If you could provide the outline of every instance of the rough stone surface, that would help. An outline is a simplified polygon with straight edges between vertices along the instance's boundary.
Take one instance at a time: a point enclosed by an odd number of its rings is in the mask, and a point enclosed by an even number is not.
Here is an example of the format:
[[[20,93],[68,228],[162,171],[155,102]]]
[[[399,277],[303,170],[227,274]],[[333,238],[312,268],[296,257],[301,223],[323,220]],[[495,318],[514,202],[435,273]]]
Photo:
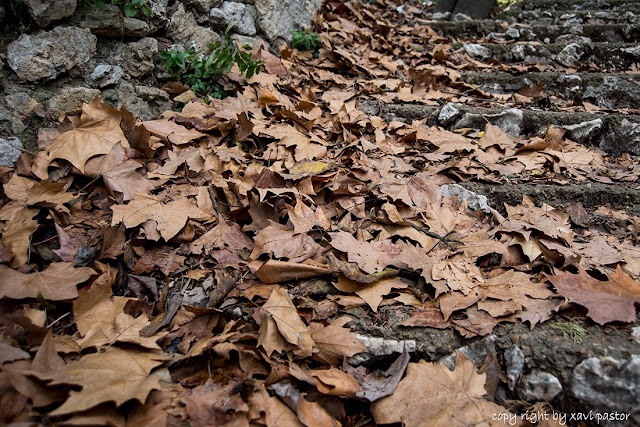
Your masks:
[[[223,0],[187,0],[187,4],[199,12],[203,13],[207,13],[213,8],[219,7]]]
[[[58,0],[54,1],[48,0],[23,0],[22,2],[31,17],[36,24],[41,27],[45,27],[52,22],[71,16],[74,12],[76,8],[76,0]]]
[[[83,103],[90,103],[95,97],[100,95],[100,90],[83,87],[64,87],[57,92],[49,101],[48,106],[52,111],[67,113],[71,112],[80,108]]]
[[[551,374],[544,372],[535,372],[523,377],[521,381],[521,386],[519,389],[519,393],[522,398],[528,402],[543,401],[549,402],[562,392],[563,388],[558,378]]]
[[[123,68],[118,65],[100,64],[95,67],[95,68],[91,75],[91,79],[95,81],[101,89],[102,88],[116,84],[120,81],[124,74]]]
[[[523,370],[525,362],[525,357],[524,353],[520,347],[515,345],[505,351],[504,356],[507,370],[508,386],[510,390],[514,390],[516,384]]]
[[[631,108],[635,109],[640,108],[640,84],[617,76],[608,76],[604,78],[602,85],[596,86],[588,86],[583,95],[584,99],[593,100],[596,105],[605,108]]]
[[[105,4],[104,9],[98,9],[90,5],[80,9],[73,15],[72,20],[77,26],[91,30],[91,32],[97,35],[114,38],[123,36],[123,14],[121,10],[117,5],[109,4]]]
[[[629,360],[620,360],[609,357],[592,357],[583,361],[574,368],[571,389],[573,395],[588,407],[598,411],[606,412],[617,411],[632,414],[636,421],[640,420],[640,355],[633,355]]]
[[[171,17],[168,27],[169,36],[170,35],[183,44],[185,48],[195,48],[198,52],[207,53],[209,49],[207,45],[220,41],[220,36],[211,29],[199,26],[193,13],[186,10],[183,4],[180,4]]]
[[[445,197],[457,196],[460,201],[465,200],[469,209],[474,210],[479,210],[487,213],[491,212],[488,206],[487,197],[468,190],[458,184],[445,184],[441,186],[442,196]]]
[[[469,127],[484,128],[484,124],[488,121],[513,137],[520,135],[524,116],[521,110],[512,108],[496,114],[489,114],[465,113],[463,117],[455,123],[454,127],[459,129],[460,128]]]
[[[556,61],[565,66],[570,67],[576,64],[584,54],[582,46],[576,43],[571,43],[562,49],[556,56]]]
[[[598,134],[602,128],[603,124],[603,120],[599,118],[594,120],[593,120],[571,125],[565,125],[561,126],[568,131],[567,136],[572,140],[576,142],[583,143],[590,140]]]
[[[0,138],[0,166],[11,167],[15,166],[16,161],[22,152],[20,149],[24,147],[20,139],[14,137],[8,138]]]
[[[452,103],[447,103],[440,111],[438,116],[438,120],[442,125],[447,126],[449,125],[459,117],[461,113]]]
[[[129,18],[125,17],[123,21],[124,35],[131,37],[145,37],[151,34],[153,31],[147,22],[136,18]]]
[[[376,337],[358,334],[356,337],[369,351],[369,353],[360,353],[349,358],[349,363],[353,365],[359,365],[369,360],[373,356],[387,356],[396,353],[402,353],[405,349],[410,353],[416,352],[416,344],[415,340],[395,340],[385,339],[381,337]]]
[[[172,105],[168,95],[160,89],[151,87],[141,86],[134,86],[123,79],[115,88],[108,89],[103,92],[103,96],[106,101],[118,106],[124,105],[132,113],[143,120],[151,120],[156,118],[165,111],[171,109]]]
[[[7,63],[21,79],[26,81],[51,80],[79,65],[86,63],[96,52],[97,37],[87,29],[82,29],[75,27],[57,27],[51,31],[34,34],[24,34],[8,45]]]
[[[257,22],[262,32],[269,41],[283,40],[290,44],[292,38],[292,32],[311,25],[322,4],[321,0],[285,0],[281,1],[265,0],[255,0],[255,6],[258,18]]]
[[[619,125],[612,128],[607,134],[602,136],[599,146],[601,149],[613,155],[619,155],[625,152],[628,152],[635,155],[640,155],[640,124],[624,119]]]
[[[121,46],[120,51],[117,58],[120,65],[126,74],[132,77],[137,78],[150,74],[153,70],[155,66],[153,61],[155,55],[158,51],[158,43],[155,38],[146,37],[138,41],[129,43]]]
[[[467,54],[473,57],[486,59],[491,56],[491,51],[487,48],[479,44],[464,44],[464,49]]]
[[[256,14],[256,8],[252,5],[246,5],[242,3],[229,2],[225,2],[218,8],[211,9],[210,14],[210,22],[213,27],[222,30],[226,29],[230,22],[234,22],[233,30],[240,34],[248,36],[254,36],[257,32],[255,24]]]
[[[484,338],[473,343],[462,347],[458,349],[465,357],[473,362],[476,367],[479,367],[484,361],[488,351],[492,348],[495,350],[496,335],[489,335]],[[455,368],[457,351],[447,356],[441,358],[438,362],[443,364],[453,371]]]

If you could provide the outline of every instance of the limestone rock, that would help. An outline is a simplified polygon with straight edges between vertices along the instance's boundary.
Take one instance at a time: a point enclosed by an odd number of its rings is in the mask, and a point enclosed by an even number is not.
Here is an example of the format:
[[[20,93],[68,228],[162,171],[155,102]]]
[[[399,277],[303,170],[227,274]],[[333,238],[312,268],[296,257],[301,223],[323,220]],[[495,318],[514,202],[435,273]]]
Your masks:
[[[24,34],[8,45],[7,63],[23,81],[51,80],[79,65],[86,63],[96,52],[97,37],[88,29],[82,29],[75,27],[57,27],[51,31],[32,34]]]
[[[77,4],[77,0],[59,0],[55,1],[45,0],[22,0],[22,2],[31,17],[36,24],[42,28],[46,27],[49,23],[71,16],[76,9]]]
[[[438,116],[438,120],[442,125],[447,126],[449,125],[459,117],[461,113],[452,103],[447,103],[440,111]]]
[[[132,113],[143,120],[152,120],[158,118],[163,112],[171,109],[172,103],[167,93],[157,88],[142,86],[134,86],[123,79],[115,88],[104,90],[103,95],[106,102],[119,107],[123,105]]]
[[[463,46],[465,51],[469,56],[478,58],[487,59],[492,55],[489,49],[479,44],[466,44]]]
[[[551,374],[544,372],[536,372],[525,376],[522,379],[519,391],[520,396],[525,400],[529,402],[542,401],[550,401],[562,392],[563,388],[558,378]]]
[[[176,39],[187,48],[194,48],[201,53],[207,53],[209,50],[208,45],[220,41],[220,36],[212,30],[198,25],[195,17],[192,12],[187,11],[182,3],[181,3],[171,17],[168,27],[169,35]]]
[[[589,140],[598,134],[603,125],[603,120],[599,118],[594,120],[575,124],[571,125],[564,125],[560,127],[567,130],[567,136],[572,140],[579,143],[583,143]]]
[[[270,42],[280,39],[290,43],[292,39],[292,35],[294,31],[306,27],[311,26],[316,14],[320,9],[322,4],[321,0],[255,0],[255,6],[258,18],[257,23],[261,31]]]
[[[236,23],[231,31],[248,36],[253,36],[257,33],[255,24],[256,14],[256,8],[252,5],[246,5],[242,3],[230,2],[224,2],[220,8],[213,8],[210,12],[210,22],[213,27],[224,31],[230,22]]]
[[[152,29],[146,21],[135,18],[129,18],[125,17],[123,23],[124,30],[124,34],[129,37],[146,37],[152,33]]]
[[[458,129],[468,127],[483,128],[487,121],[494,125],[498,126],[502,130],[511,136],[518,136],[521,130],[524,118],[523,111],[513,108],[494,114],[465,113],[463,117],[455,123],[454,128]]]
[[[146,37],[138,41],[129,43],[122,46],[118,54],[118,61],[125,73],[134,78],[139,78],[147,75],[151,73],[155,67],[153,60],[155,55],[158,51],[158,43],[155,38]]]
[[[640,124],[630,121],[625,118],[617,126],[611,127],[609,132],[602,135],[599,147],[603,150],[615,156],[627,152],[636,155],[640,155]]]
[[[123,68],[118,65],[98,64],[94,70],[91,75],[91,79],[95,81],[101,89],[102,88],[116,84],[120,81],[124,74]]]
[[[631,414],[632,417],[640,417],[640,355],[633,355],[629,360],[620,360],[609,357],[594,357],[583,360],[579,365],[574,368],[571,389],[573,395],[589,408],[599,411],[606,412],[618,411]]]
[[[124,30],[123,23],[123,14],[121,10],[117,5],[105,4],[104,9],[98,9],[90,5],[77,11],[71,19],[77,26],[91,30],[92,33],[97,35],[112,38],[117,38],[122,36]]]
[[[66,87],[59,90],[50,100],[48,105],[50,109],[57,112],[68,113],[79,109],[83,103],[90,103],[95,97],[100,95],[100,90],[96,89],[91,89],[84,87],[74,87],[70,88]]]
[[[508,381],[508,385],[510,390],[514,390],[516,384],[521,374],[524,367],[525,361],[525,357],[524,353],[519,346],[515,345],[509,349],[505,351],[504,356],[505,358],[506,370]]]
[[[563,48],[556,56],[556,61],[565,66],[570,67],[576,64],[584,54],[584,51],[581,45],[577,43],[571,43]]]
[[[445,184],[441,186],[442,196],[445,197],[457,196],[460,201],[466,200],[468,208],[472,210],[479,210],[488,213],[490,212],[488,205],[487,197],[468,190],[458,184]]]
[[[604,108],[612,108],[616,109],[623,108],[629,108],[636,109],[640,108],[640,84],[630,80],[615,76],[606,76],[600,86],[588,86],[583,95],[584,99],[592,99],[597,106]]]
[[[222,0],[187,0],[187,4],[191,7],[199,12],[204,13],[208,13],[213,8],[219,7],[222,3]]]
[[[16,162],[18,158],[22,152],[23,145],[20,139],[14,137],[8,138],[0,138],[0,166],[9,167],[14,167]]]

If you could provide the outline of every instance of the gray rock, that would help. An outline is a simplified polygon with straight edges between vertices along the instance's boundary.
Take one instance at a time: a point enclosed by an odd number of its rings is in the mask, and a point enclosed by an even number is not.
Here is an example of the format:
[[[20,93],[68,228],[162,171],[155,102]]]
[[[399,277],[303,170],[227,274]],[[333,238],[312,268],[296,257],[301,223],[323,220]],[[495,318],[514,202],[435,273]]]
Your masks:
[[[369,353],[360,353],[349,358],[349,363],[355,366],[365,363],[370,360],[372,356],[387,356],[396,353],[402,353],[406,349],[410,354],[416,351],[416,340],[397,340],[387,339],[380,337],[376,337],[365,335],[357,334],[356,337],[369,351]]]
[[[45,0],[22,0],[22,3],[35,23],[42,28],[46,27],[50,23],[71,16],[75,11],[77,4],[76,0],[59,0],[55,1]]]
[[[579,365],[574,368],[571,389],[572,394],[590,409],[603,412],[617,411],[632,414],[631,416],[640,417],[640,355],[634,355],[628,360],[619,360],[609,357],[594,357],[583,360]],[[633,425],[630,421],[627,425]]]
[[[149,35],[153,32],[152,28],[149,26],[148,22],[135,18],[129,18],[125,17],[123,22],[124,34],[130,37],[145,37]]]
[[[563,388],[558,378],[546,372],[536,372],[523,377],[519,389],[519,393],[522,399],[529,402],[542,401],[550,401],[562,392]]]
[[[558,81],[564,88],[564,94],[567,99],[574,99],[580,96],[582,92],[582,79],[579,75],[571,74],[563,74],[559,77]]]
[[[561,128],[566,129],[568,138],[576,142],[581,143],[588,141],[594,137],[598,135],[603,125],[603,120],[599,118],[594,120],[571,125],[562,125]]]
[[[257,14],[257,20],[258,26],[268,41],[273,42],[279,39],[284,41],[290,43],[292,39],[292,35],[294,31],[311,25],[322,4],[322,0],[255,0],[255,6]]]
[[[616,126],[610,126],[609,132],[603,134],[600,141],[599,147],[603,150],[615,156],[627,152],[634,155],[640,155],[640,124],[625,119]]]
[[[83,103],[90,103],[95,97],[100,95],[100,90],[96,89],[91,89],[84,87],[74,87],[70,88],[66,87],[61,89],[53,96],[51,98],[48,104],[49,108],[54,111],[64,113],[68,113],[79,109]]]
[[[523,352],[519,346],[515,345],[509,349],[505,351],[504,355],[506,367],[506,371],[508,380],[508,385],[509,389],[513,391],[518,380],[519,379],[525,364],[525,356]]]
[[[66,72],[77,66],[85,63],[95,55],[97,39],[88,29],[82,29],[75,27],[57,27],[51,31],[32,34],[24,34],[8,45],[7,63],[21,79],[26,81],[51,80],[57,78],[59,74]]]
[[[458,184],[445,184],[440,187],[442,192],[442,196],[445,197],[457,196],[460,201],[466,200],[468,208],[472,210],[479,210],[490,214],[487,197],[468,190]]]
[[[91,75],[91,79],[93,79],[101,89],[108,86],[117,84],[124,75],[123,69],[119,65],[99,64],[94,70]]]
[[[524,45],[520,44],[517,44],[512,47],[511,52],[511,56],[516,60],[520,61],[524,61],[525,57],[526,57],[526,53]]]
[[[448,20],[451,18],[452,14],[449,12],[436,12],[432,15],[432,19],[435,20]],[[440,3],[439,1],[438,4]]]
[[[0,137],[0,166],[10,167],[14,167],[16,162],[18,158],[22,152],[23,145],[19,138],[12,137],[8,138],[4,138]]]
[[[454,13],[453,17],[453,21],[456,22],[466,22],[471,21],[474,19],[472,17],[464,13]]]
[[[77,26],[89,29],[94,34],[106,37],[114,38],[121,37],[124,31],[123,22],[124,16],[120,8],[116,5],[106,3],[104,9],[98,9],[92,5],[90,5],[77,11],[71,19]]]
[[[521,110],[512,108],[496,114],[489,114],[465,113],[463,117],[455,123],[454,127],[458,129],[467,127],[476,128],[484,128],[487,121],[496,126],[511,136],[518,136],[520,133],[524,115]]]
[[[576,43],[582,45],[588,45],[592,43],[591,38],[583,36],[572,34],[564,34],[559,36],[555,39],[555,43],[560,44],[565,44]]]
[[[576,64],[584,54],[582,46],[576,43],[571,43],[563,48],[556,56],[556,61],[565,66],[570,67]]]
[[[614,76],[606,76],[600,86],[588,86],[583,95],[583,99],[593,99],[595,104],[603,108],[630,108],[635,109],[640,108],[640,86],[637,82]]]
[[[46,117],[46,110],[43,105],[39,103],[26,92],[18,92],[16,93],[5,96],[5,99],[8,111],[4,112],[0,120],[5,120],[10,122],[11,131],[15,134],[20,134],[25,131],[27,127],[23,121],[34,114],[40,117]]]
[[[465,44],[463,47],[465,51],[469,56],[478,58],[487,59],[491,56],[491,52],[488,48],[483,46],[479,44]]]
[[[471,344],[462,347],[458,349],[464,356],[473,362],[476,367],[478,367],[483,363],[490,348],[495,348],[496,335],[489,335],[484,338]],[[452,371],[455,369],[456,357],[457,351],[453,351],[450,355],[441,358],[438,362],[443,364]]]
[[[257,33],[255,24],[256,14],[256,8],[252,5],[246,5],[242,3],[228,2],[224,2],[220,8],[213,8],[210,12],[210,22],[213,27],[221,30],[225,29],[231,21],[235,23],[232,31],[248,36],[253,36]]]
[[[256,50],[261,47],[268,50],[268,45],[263,39],[256,37],[252,37],[246,36],[239,34],[232,34],[230,39],[234,40],[241,46],[249,45],[252,50]]]
[[[147,75],[151,73],[155,67],[153,60],[155,55],[158,51],[158,43],[155,38],[146,37],[138,41],[129,43],[121,46],[118,53],[117,58],[119,64],[126,74],[134,78],[139,78]]]
[[[628,53],[632,55],[636,58],[640,58],[640,45],[638,46],[637,46],[626,48],[621,48],[620,50],[626,53]]]
[[[193,48],[202,53],[207,53],[209,49],[208,45],[220,41],[220,36],[211,29],[203,27],[198,25],[195,17],[192,12],[187,11],[182,3],[181,3],[171,17],[168,27],[168,31],[169,35],[188,48]]]
[[[160,89],[143,86],[134,86],[123,79],[115,88],[105,90],[103,93],[104,100],[113,105],[120,106],[124,105],[130,112],[144,120],[152,120],[157,118],[164,112],[171,109],[172,103],[168,95]]]
[[[504,34],[510,38],[513,39],[519,39],[521,35],[520,36],[520,31],[516,28],[511,27],[506,30]]]
[[[632,328],[631,335],[637,342],[640,342],[640,326],[635,326],[637,327]]]
[[[449,125],[459,117],[461,113],[454,105],[453,103],[447,103],[440,111],[438,116],[438,120],[442,125],[447,126]]]
[[[187,4],[199,12],[204,13],[208,13],[213,8],[219,7],[223,0],[187,0]]]

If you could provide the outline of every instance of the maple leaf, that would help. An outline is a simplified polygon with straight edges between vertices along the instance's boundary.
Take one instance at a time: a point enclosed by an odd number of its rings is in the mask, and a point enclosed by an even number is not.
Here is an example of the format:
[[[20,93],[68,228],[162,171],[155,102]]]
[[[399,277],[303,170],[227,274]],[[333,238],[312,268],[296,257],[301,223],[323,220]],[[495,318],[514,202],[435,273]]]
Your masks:
[[[286,258],[293,262],[301,262],[307,259],[312,258],[321,253],[323,249],[314,239],[307,234],[296,234],[292,231],[281,225],[276,223],[271,223],[271,225],[261,230],[255,237],[255,246],[251,256],[252,259],[256,259],[262,254],[272,254],[277,258]]]
[[[38,210],[22,207],[17,207],[13,212],[9,213],[8,217],[1,216],[0,219],[8,219],[2,233],[1,242],[10,248],[15,255],[11,266],[17,266],[27,263],[31,236],[38,227],[38,222],[32,219],[38,212]],[[11,205],[10,204],[3,206],[3,211]]]
[[[405,425],[456,426],[481,425],[493,425],[491,416],[497,413],[508,413],[504,408],[483,398],[485,391],[486,374],[477,374],[473,362],[457,352],[455,371],[450,371],[444,364],[430,363],[422,360],[417,363],[409,363],[405,377],[398,386],[394,394],[372,403],[371,411],[377,424],[385,424],[401,422]]]
[[[142,351],[115,347],[109,347],[105,352],[90,354],[82,357],[78,360],[54,371],[34,374],[39,378],[51,381],[50,385],[63,384],[70,384],[82,386],[82,391],[71,391],[68,399],[64,404],[50,413],[52,417],[85,410],[105,402],[115,402],[118,406],[131,399],[144,402],[149,393],[155,389],[161,389],[161,375],[151,374],[152,370],[162,364],[164,356]]]
[[[197,207],[194,201],[183,197],[165,204],[161,200],[154,196],[146,194],[138,197],[126,205],[116,205],[112,206],[113,215],[112,226],[121,222],[128,228],[135,227],[147,221],[152,220],[157,223],[157,228],[163,238],[167,241],[176,235],[185,225],[189,218],[196,219],[205,219],[210,216]]]
[[[92,103],[83,105],[81,118],[79,124],[73,129],[66,132],[54,139],[52,144],[48,147],[47,152],[49,160],[59,158],[67,160],[80,171],[84,173],[84,166],[90,157],[109,153],[115,144],[119,143],[126,147],[130,147],[120,125],[123,116],[119,111],[105,105],[96,98]]]
[[[311,337],[315,344],[315,348],[319,351],[313,355],[332,365],[337,365],[341,362],[343,357],[349,357],[362,352],[368,352],[368,349],[356,337],[348,328],[342,327],[352,319],[344,316],[333,321],[331,325],[324,327],[318,323],[311,323]]]
[[[73,264],[69,262],[51,263],[44,271],[28,274],[23,274],[4,265],[0,265],[0,297],[6,297],[14,299],[29,298],[36,298],[40,293],[44,299],[52,300],[66,300],[76,298],[78,295],[77,284],[84,282],[96,273],[93,269],[86,267],[74,268]]]
[[[300,357],[307,357],[311,355],[314,343],[309,333],[309,329],[302,321],[298,313],[296,308],[291,301],[285,289],[278,287],[273,290],[270,297],[262,307],[262,319],[268,317],[274,321],[278,331],[270,331],[269,335],[277,332],[289,343],[297,347],[298,351]],[[267,338],[263,337],[263,328],[267,329],[267,323],[261,327],[261,334],[259,344]]]
[[[580,304],[588,309],[587,315],[596,322],[602,325],[613,321],[632,322],[636,321],[636,311],[634,305],[640,303],[640,284],[629,276],[618,266],[615,273],[609,276],[607,281],[600,281],[588,275],[586,271],[580,267],[578,274],[567,273],[551,276],[547,276],[550,282],[557,288],[559,293],[570,301]]]

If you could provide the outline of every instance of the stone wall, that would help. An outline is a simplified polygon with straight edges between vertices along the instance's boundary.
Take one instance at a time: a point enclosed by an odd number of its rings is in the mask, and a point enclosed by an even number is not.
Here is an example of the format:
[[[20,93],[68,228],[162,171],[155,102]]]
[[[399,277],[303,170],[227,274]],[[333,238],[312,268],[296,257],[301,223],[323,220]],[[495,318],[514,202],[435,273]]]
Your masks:
[[[117,107],[123,104],[137,116],[148,120],[171,108],[172,102],[168,94],[160,88],[171,79],[157,53],[176,45],[206,53],[208,44],[218,42],[230,21],[235,22],[232,37],[241,43],[257,47],[263,45],[273,48],[290,41],[294,30],[312,25],[315,15],[321,6],[321,0],[147,0],[152,12],[148,17],[141,12],[133,17],[126,17],[119,6],[107,3],[102,11],[92,5],[81,7],[76,0],[11,0],[0,5],[0,58],[2,69],[0,76],[0,146],[20,145],[16,138],[30,151],[37,150],[37,130],[52,125],[61,113],[69,112],[100,94],[107,103]]]

